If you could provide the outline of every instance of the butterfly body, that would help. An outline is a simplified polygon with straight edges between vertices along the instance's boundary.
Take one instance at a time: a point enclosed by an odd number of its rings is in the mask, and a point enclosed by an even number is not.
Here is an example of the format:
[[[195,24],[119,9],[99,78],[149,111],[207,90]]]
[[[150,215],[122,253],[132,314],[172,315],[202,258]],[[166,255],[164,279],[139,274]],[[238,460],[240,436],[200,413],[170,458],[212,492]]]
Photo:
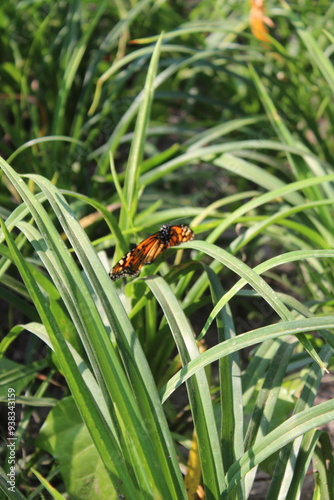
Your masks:
[[[165,250],[171,247],[190,240],[193,239],[194,235],[193,231],[186,225],[174,226],[167,224],[162,226],[160,230],[152,235],[149,236],[140,243],[121,258],[118,262],[112,269],[109,274],[110,277],[113,281],[122,277],[125,276],[133,277],[139,274],[142,266],[150,264]]]

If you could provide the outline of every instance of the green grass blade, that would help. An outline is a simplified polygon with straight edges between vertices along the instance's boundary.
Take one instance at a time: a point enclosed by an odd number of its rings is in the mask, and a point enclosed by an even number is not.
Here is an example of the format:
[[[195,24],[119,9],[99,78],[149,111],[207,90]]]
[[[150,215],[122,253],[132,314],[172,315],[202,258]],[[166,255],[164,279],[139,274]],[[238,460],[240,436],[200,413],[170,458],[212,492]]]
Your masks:
[[[334,251],[330,250],[300,250],[302,251],[289,252],[283,255],[272,258],[262,263],[253,270],[257,274],[261,274],[271,268],[288,262],[292,262],[298,260],[318,258],[333,258],[334,254]],[[218,302],[210,314],[210,316],[202,330],[201,335],[202,337],[204,335],[218,312],[246,283],[247,282],[252,285],[254,289],[258,291],[262,296],[261,285],[256,284],[256,279],[252,284],[248,277],[244,279],[239,280]],[[240,266],[228,264],[227,260],[223,263],[239,274],[237,269]],[[283,317],[290,318],[290,315],[285,307],[282,311]],[[268,295],[268,302],[279,314]],[[246,268],[243,269],[246,273]],[[288,316],[285,316],[286,312]]]
[[[315,478],[318,496],[323,500],[331,500],[334,489],[334,464],[331,441],[327,433],[323,432],[319,438],[313,459],[313,469],[316,471]]]
[[[222,475],[223,467],[218,437],[217,429],[215,421],[208,383],[205,371],[198,371],[195,378],[188,383],[188,393],[195,426],[202,467],[202,472],[205,488],[207,492],[208,498],[218,498],[222,491],[223,486]],[[164,311],[168,323],[175,340],[183,364],[188,363],[192,359],[199,359],[199,351],[187,320],[174,295],[165,281],[160,277],[146,279],[146,282],[159,302]]]
[[[289,317],[289,311],[281,301],[275,291],[261,278],[257,272],[251,269],[245,264],[238,259],[219,247],[207,242],[197,241],[196,240],[187,244],[205,254],[220,262],[240,276],[256,290],[257,290],[279,315],[283,319]],[[218,308],[218,304],[220,304],[231,291],[228,291],[213,310],[216,312]],[[211,313],[210,318],[213,317]]]
[[[290,199],[289,194],[323,182],[334,182],[334,174],[330,175],[293,182],[277,189],[275,189],[256,198],[249,201],[229,215],[216,229],[214,229],[207,240],[211,242],[215,241],[227,228],[241,216],[252,210],[269,202],[277,198],[282,197],[294,205],[305,203],[305,199],[298,194],[298,198]]]
[[[281,450],[277,460],[277,464],[273,473],[273,477],[268,494],[274,497],[285,496],[295,475],[294,470],[290,465],[294,463],[300,447],[300,442],[293,443],[290,443]],[[305,370],[305,382],[300,395],[294,409],[293,414],[299,413],[310,407],[314,404],[315,397],[322,379],[323,372],[317,363],[314,362],[312,365]],[[332,351],[328,346],[324,346],[319,354],[324,364],[328,363],[332,355]]]
[[[8,477],[6,473],[2,467],[0,465],[0,489],[4,495],[3,498],[6,498],[12,500],[27,500],[25,496],[23,496],[19,489],[17,489],[14,485],[14,490],[10,489],[9,490]]]
[[[23,144],[12,153],[8,159],[8,163],[12,163],[13,160],[20,154],[28,149],[32,148],[37,145],[40,144],[52,142],[68,142],[72,144],[75,144],[81,147],[85,146],[84,142],[78,140],[67,136],[59,135],[52,135],[54,136],[49,136],[37,138],[29,141]]]
[[[48,491],[54,500],[66,500],[64,496],[57,491],[39,472],[34,469],[31,469],[32,471],[40,482],[44,487],[46,491]]]
[[[156,44],[148,70],[144,88],[144,97],[139,110],[133,138],[129,155],[129,159],[125,174],[124,191],[126,206],[122,206],[120,217],[120,225],[125,228],[128,227],[132,220],[136,211],[138,202],[138,190],[139,166],[143,157],[144,147],[152,104],[154,96],[154,82],[156,75],[158,66],[160,51],[163,35],[161,35]]]
[[[108,4],[108,0],[104,0],[98,3],[98,7],[91,18],[86,31],[81,38],[77,41],[77,33],[80,28],[79,18],[81,14],[81,8],[79,0],[75,0],[70,6],[68,25],[68,32],[67,39],[64,40],[64,53],[62,63],[64,69],[64,73],[62,78],[54,114],[54,118],[52,126],[53,135],[57,135],[62,133],[63,129],[66,110],[66,105],[71,88],[81,62],[86,52],[89,41],[98,22],[106,9]]]
[[[332,94],[334,94],[334,72],[333,65],[330,60],[326,55],[312,35],[302,24],[296,16],[292,16],[293,21],[296,28],[297,28],[297,32],[304,44],[308,51],[311,60],[314,66],[316,66],[322,74],[331,90]]]
[[[170,379],[168,383],[161,390],[161,395],[163,403],[184,381],[189,379],[197,370],[203,368],[224,356],[245,348],[267,340],[287,335],[297,335],[301,332],[306,332],[316,330],[322,330],[334,327],[334,319],[329,316],[294,320],[264,327],[238,335],[236,339],[230,339],[209,349],[198,358],[191,361]]]
[[[243,428],[242,393],[241,381],[240,360],[238,353],[234,353],[227,357],[222,358],[219,363],[220,377],[221,411],[222,418],[221,425],[221,439],[222,443],[231,442],[229,447],[222,446],[222,451],[225,471],[229,468],[236,458],[243,454],[244,450],[243,440],[239,428]],[[229,339],[235,338],[236,334],[232,313],[228,303],[220,312],[220,317],[217,317],[218,339],[219,343]],[[210,282],[213,301],[215,304],[224,293],[222,286],[217,276],[212,270],[208,270],[208,277]],[[234,424],[238,422],[237,426]]]
[[[293,441],[303,434],[329,422],[334,418],[334,401],[330,400],[291,417],[285,422],[265,436],[260,443],[256,445],[247,451],[240,460],[231,467],[227,474],[227,487],[222,497],[227,499],[229,494],[238,483],[242,477],[254,467],[270,456],[285,445]]]
[[[268,369],[263,385],[257,397],[247,430],[245,437],[245,449],[247,450],[252,446],[260,442],[267,433],[277,407],[277,403],[283,380],[290,358],[295,347],[296,341],[294,340],[285,339],[280,342],[280,346]],[[254,481],[257,468],[256,467],[246,475],[246,488],[249,494]]]
[[[323,206],[333,204],[332,200],[324,200],[322,201],[316,201],[308,203],[304,203],[298,206],[290,208],[283,208],[273,215],[267,217],[263,220],[249,228],[240,236],[234,239],[229,247],[234,255],[239,250],[244,247],[258,235],[262,234],[266,228],[273,224],[282,222],[286,219],[297,213],[307,211],[316,206],[323,205]],[[318,226],[318,234],[314,230],[313,232],[309,226],[304,226],[304,230],[303,233],[312,241],[316,241],[318,246],[322,248],[332,248],[334,245],[334,238],[320,223]]]
[[[183,165],[192,161],[210,158],[214,155],[231,153],[242,150],[250,150],[268,149],[274,151],[281,151],[285,153],[293,153],[299,156],[307,156],[316,159],[318,158],[310,152],[306,151],[299,147],[287,145],[267,140],[250,140],[246,141],[238,141],[204,147],[193,150],[193,149],[161,165],[150,172],[147,172],[140,176],[140,183],[145,186],[149,185],[165,176],[166,174],[171,172]],[[276,179],[276,185],[281,185],[281,181],[273,176],[268,176],[268,178]],[[233,171],[233,164],[230,169]]]
[[[244,425],[244,420],[242,404],[242,390],[241,381],[240,358],[239,353],[234,353],[227,357],[224,357],[219,360],[219,365],[221,412],[220,435],[224,470],[228,470],[238,457],[244,453],[243,437],[240,431]],[[217,319],[218,338],[219,344],[225,340],[235,338],[236,334],[232,313],[228,303],[221,311]],[[212,270],[208,269],[208,277],[210,281],[212,298],[214,303],[224,294],[221,284],[217,276]],[[244,497],[244,486],[242,483],[237,492],[238,497]],[[224,445],[229,442],[228,446]]]
[[[80,200],[91,205],[92,206],[101,213],[104,219],[107,223],[113,235],[116,240],[118,246],[123,249],[124,253],[125,253],[127,247],[122,233],[119,228],[117,221],[113,214],[109,212],[103,204],[89,197],[76,193],[72,191],[63,190],[60,192],[64,195],[70,196]]]
[[[317,429],[307,432],[303,437],[300,447],[297,460],[293,468],[293,478],[290,486],[288,492],[287,498],[296,498],[301,497],[303,484],[309,468],[310,463],[314,454],[314,451],[322,431]],[[298,442],[298,438],[296,441]]]
[[[118,22],[117,24],[108,35],[101,45],[100,50],[103,52],[119,42],[119,38],[124,30],[126,30],[133,20],[149,5],[151,0],[141,0],[130,10],[128,12],[126,17]],[[112,76],[113,73],[121,69],[124,64],[128,64],[133,58],[132,54],[128,54],[119,61],[115,60],[111,68],[104,73],[99,79],[97,83],[95,92],[91,106],[88,113],[91,115],[95,112],[100,100],[101,96],[102,87],[105,81]],[[153,50],[149,48],[147,50],[150,54]],[[98,63],[94,62],[94,66]],[[136,58],[135,54],[134,58]]]

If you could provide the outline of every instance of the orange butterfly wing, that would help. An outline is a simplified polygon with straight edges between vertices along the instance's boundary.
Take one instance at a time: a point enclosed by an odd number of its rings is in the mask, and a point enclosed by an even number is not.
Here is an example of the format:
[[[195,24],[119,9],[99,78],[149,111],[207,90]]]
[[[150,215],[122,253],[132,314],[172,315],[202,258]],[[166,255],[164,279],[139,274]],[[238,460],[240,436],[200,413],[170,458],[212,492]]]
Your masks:
[[[109,274],[111,279],[114,280],[126,275],[134,277],[139,273],[142,266],[151,263],[162,251],[165,247],[165,244],[157,238],[158,233],[157,233],[150,236],[137,245],[134,249],[130,250],[125,256],[123,256],[113,268]]]
[[[192,239],[194,235],[193,231],[186,225],[176,226],[164,225],[158,232],[151,235],[145,239],[121,258],[118,262],[112,269],[109,274],[110,277],[113,281],[127,275],[133,277],[139,274],[141,267],[151,263],[166,249]]]
[[[161,228],[160,233],[162,232],[165,227],[169,228],[168,229],[168,248],[171,246],[175,246],[182,243],[192,240],[194,238],[194,234],[193,232],[188,226],[184,225],[179,225],[181,226],[164,226]]]

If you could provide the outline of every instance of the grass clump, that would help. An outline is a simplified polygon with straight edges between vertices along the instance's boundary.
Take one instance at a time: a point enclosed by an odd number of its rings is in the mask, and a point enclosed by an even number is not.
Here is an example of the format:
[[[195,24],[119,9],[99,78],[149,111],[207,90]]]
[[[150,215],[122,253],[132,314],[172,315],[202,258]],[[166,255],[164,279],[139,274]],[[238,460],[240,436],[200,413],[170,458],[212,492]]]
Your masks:
[[[11,498],[153,498],[250,498],[259,472],[267,474],[267,498],[299,498],[311,461],[315,470],[314,495],[331,499],[334,465],[329,434],[320,427],[334,420],[334,401],[330,398],[318,405],[315,400],[323,374],[333,366],[333,190],[332,145],[334,73],[331,58],[332,7],[304,2],[303,8],[266,4],[264,13],[276,23],[260,42],[251,32],[253,12],[242,2],[221,6],[205,0],[195,6],[165,3],[77,2],[7,3],[0,7],[3,25],[11,36],[2,36],[2,146],[0,200],[2,220],[0,274],[3,318],[0,347],[2,408],[8,409],[9,391],[15,394],[15,488],[8,490],[9,457],[6,415],[2,423],[4,440],[0,490]],[[192,225],[196,239],[165,252],[135,280],[110,282],[108,271],[129,248],[167,223]]]

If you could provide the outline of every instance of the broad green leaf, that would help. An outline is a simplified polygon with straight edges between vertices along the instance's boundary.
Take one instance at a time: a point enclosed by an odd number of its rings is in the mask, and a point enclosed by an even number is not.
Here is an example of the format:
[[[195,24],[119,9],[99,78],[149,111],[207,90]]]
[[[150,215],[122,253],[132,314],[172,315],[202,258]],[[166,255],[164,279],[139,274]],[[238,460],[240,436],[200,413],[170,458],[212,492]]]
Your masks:
[[[74,499],[90,498],[91,500],[104,498],[117,499],[119,494],[110,482],[102,461],[96,449],[89,433],[72,398],[68,397],[62,399],[48,415],[39,433],[36,445],[54,456],[60,468],[61,474],[66,486],[67,493]]]

